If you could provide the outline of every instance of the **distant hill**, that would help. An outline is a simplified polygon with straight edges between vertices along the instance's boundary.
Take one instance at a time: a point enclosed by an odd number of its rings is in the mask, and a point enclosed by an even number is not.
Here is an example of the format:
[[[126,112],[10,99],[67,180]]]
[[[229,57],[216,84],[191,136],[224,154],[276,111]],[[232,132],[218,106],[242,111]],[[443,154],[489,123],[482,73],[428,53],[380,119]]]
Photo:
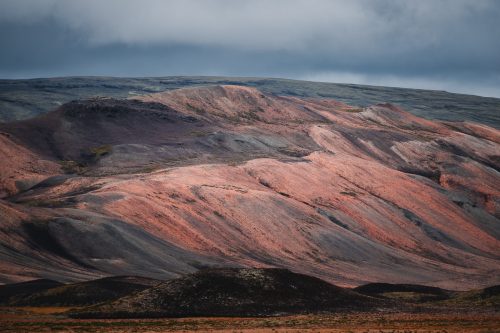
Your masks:
[[[23,282],[4,285],[0,285],[0,305],[8,305],[16,299],[27,297],[32,294],[45,291],[46,290],[64,285],[64,284],[53,280],[45,279],[37,279],[34,280]]]
[[[48,306],[52,307],[63,306],[79,306],[96,304],[107,301],[111,301],[132,293],[143,290],[160,283],[162,281],[147,278],[122,276],[123,277],[110,277],[94,280],[69,284],[61,284],[41,290],[36,290],[29,291],[19,286],[19,293],[10,297],[3,305],[16,306]]]
[[[362,85],[326,83],[283,79],[222,77],[171,77],[131,78],[99,77],[72,77],[20,80],[0,80],[0,121],[10,121],[29,118],[55,109],[59,106],[72,100],[100,96],[123,98],[137,95],[154,93],[186,87],[213,85],[241,85],[255,87],[267,93],[300,97],[333,98],[351,105],[365,107],[373,104],[389,102],[400,106],[416,115],[424,118],[454,121],[473,121],[500,128],[500,99],[450,93],[441,91],[371,86]]]
[[[472,307],[491,308],[500,310],[500,286],[495,286],[467,291],[453,291],[440,288],[420,285],[406,284],[371,283],[354,288],[353,291],[366,295],[386,299],[397,300],[410,303],[423,303],[445,308],[447,307],[454,308],[474,308]]]
[[[396,299],[412,302],[425,302],[432,301],[451,299],[454,295],[453,291],[446,290],[441,288],[409,284],[400,284],[378,283],[371,283],[354,288],[353,290],[361,294],[377,297]]]

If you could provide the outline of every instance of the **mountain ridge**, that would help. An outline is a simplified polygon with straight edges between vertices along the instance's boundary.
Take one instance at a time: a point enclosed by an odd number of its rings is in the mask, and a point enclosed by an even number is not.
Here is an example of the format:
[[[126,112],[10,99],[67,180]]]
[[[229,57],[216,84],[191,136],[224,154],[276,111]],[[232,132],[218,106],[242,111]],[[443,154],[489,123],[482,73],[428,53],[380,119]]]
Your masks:
[[[52,110],[69,101],[97,96],[104,96],[120,98],[153,93],[185,87],[232,84],[255,87],[267,93],[299,97],[326,98],[335,99],[350,105],[364,107],[375,104],[390,102],[398,105],[420,117],[441,120],[465,120],[483,123],[500,129],[500,98],[482,97],[429,90],[330,83],[270,78],[206,77],[191,77],[175,76],[173,77],[141,78],[92,77],[70,77],[18,80],[0,80],[0,121],[9,121],[29,118]]]

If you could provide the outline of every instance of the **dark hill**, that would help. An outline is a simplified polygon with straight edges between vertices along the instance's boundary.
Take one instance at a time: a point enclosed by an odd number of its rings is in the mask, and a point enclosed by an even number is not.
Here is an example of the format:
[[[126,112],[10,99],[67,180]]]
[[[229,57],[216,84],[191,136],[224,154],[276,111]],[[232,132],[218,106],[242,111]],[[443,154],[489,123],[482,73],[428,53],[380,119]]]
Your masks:
[[[117,300],[112,302],[88,308],[82,311],[73,313],[72,316],[83,318],[152,317],[209,316],[240,316],[271,315],[279,313],[300,313],[344,310],[367,309],[387,304],[381,301],[335,286],[317,278],[295,273],[285,269],[253,269],[222,268],[220,269],[208,269],[176,279],[168,281],[138,293]]]
[[[160,281],[152,279],[140,277],[119,276],[117,277],[110,277],[88,281],[63,285],[57,285],[52,288],[38,291],[29,294],[25,293],[15,297],[11,297],[8,303],[11,306],[79,306],[96,304],[107,301],[111,301],[138,291],[140,291],[160,283]]]
[[[384,293],[389,292],[412,292],[432,294],[447,294],[448,291],[440,288],[428,286],[411,284],[400,284],[378,283],[371,283],[364,285],[352,289],[359,293],[367,295],[375,295]]]
[[[496,285],[487,288],[481,289],[462,292],[458,292],[454,293],[453,297],[441,303],[446,306],[469,308],[473,307],[476,308],[492,308],[496,311],[500,311],[500,285]]]
[[[443,289],[435,287],[411,284],[400,284],[378,283],[368,283],[370,284],[363,285],[353,289],[355,291],[361,294],[377,297],[379,297],[404,300],[410,302],[422,302],[442,300],[448,299],[453,296],[453,292]]]
[[[429,305],[446,308],[446,307],[455,308],[468,308],[472,306],[476,307],[500,309],[500,286],[498,285],[485,288],[466,291],[454,291],[428,286],[409,284],[370,283],[369,283],[353,289],[353,291],[369,296],[385,299],[397,300],[412,303],[425,303]]]
[[[198,128],[207,124],[193,117],[184,115],[164,105],[157,103],[147,103],[134,100],[121,100],[109,98],[96,98],[87,100],[73,101],[63,105],[54,111],[29,120],[13,122],[6,125],[1,124],[0,129],[15,136],[22,143],[47,158],[63,160],[73,160],[85,162],[109,152],[102,149],[97,151],[99,147],[110,146],[127,143],[142,144],[159,144],[178,139]]]
[[[0,305],[9,304],[11,300],[22,298],[34,293],[41,292],[48,289],[58,287],[64,285],[61,283],[53,280],[45,279],[38,279],[25,282],[3,285],[0,286]]]

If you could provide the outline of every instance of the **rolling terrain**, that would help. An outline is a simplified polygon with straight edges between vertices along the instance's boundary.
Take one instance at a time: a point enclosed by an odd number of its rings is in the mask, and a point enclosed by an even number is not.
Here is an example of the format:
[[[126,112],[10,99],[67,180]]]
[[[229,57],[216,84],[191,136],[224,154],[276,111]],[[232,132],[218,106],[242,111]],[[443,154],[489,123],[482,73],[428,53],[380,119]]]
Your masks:
[[[0,124],[0,150],[6,153],[0,169],[0,282],[15,282],[41,278],[66,282],[86,280],[112,275],[138,275],[164,280],[209,267],[283,267],[342,286],[352,287],[371,282],[426,285],[448,289],[464,290],[500,284],[500,130],[479,123],[440,121],[421,118],[387,102],[360,108],[331,98],[282,95],[242,85],[217,85],[185,88],[124,98],[104,97],[72,101],[39,116]]]
[[[435,332],[497,332],[499,327],[500,291],[499,286],[467,291],[454,291],[421,285],[372,283],[355,288],[342,288],[313,277],[275,268],[209,268],[166,281],[159,281],[137,277],[112,277],[76,283],[63,284],[47,280],[41,280],[0,286],[0,329],[5,332],[59,331],[78,332],[190,332],[194,331],[207,332],[288,332],[292,331],[309,332],[361,333],[374,332],[414,333]],[[9,299],[1,298],[8,293]]]
[[[390,103],[399,105],[415,115],[429,119],[474,121],[500,129],[500,99],[452,93],[442,91],[347,84],[342,84],[267,78],[208,77],[204,76],[170,76],[163,77],[126,78],[112,77],[68,77],[16,80],[0,79],[0,122],[6,122],[28,118],[51,111],[61,105],[74,100],[91,98],[99,96],[104,97],[124,98],[189,87],[197,87],[215,85],[236,85],[253,87],[270,94],[300,97],[331,98],[355,106],[365,107],[379,103]]]
[[[12,311],[55,311],[64,318],[95,319],[173,318],[192,317],[243,317],[309,314],[358,313],[378,313],[383,314],[399,312],[428,313],[496,313],[500,308],[500,290],[499,285],[466,291],[453,291],[429,286],[405,284],[372,283],[353,288],[342,288],[317,278],[278,268],[208,268],[165,281],[129,276],[118,276],[67,284],[46,280],[37,280],[0,286],[0,315]]]

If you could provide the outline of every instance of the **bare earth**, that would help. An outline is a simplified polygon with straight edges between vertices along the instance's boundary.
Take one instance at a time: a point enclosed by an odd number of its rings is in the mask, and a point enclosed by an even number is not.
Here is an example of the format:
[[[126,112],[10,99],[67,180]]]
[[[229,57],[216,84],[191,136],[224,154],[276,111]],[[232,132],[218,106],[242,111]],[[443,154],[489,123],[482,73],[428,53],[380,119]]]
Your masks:
[[[167,319],[119,320],[78,320],[61,318],[60,314],[69,308],[1,308],[0,313],[0,332],[156,332],[255,332],[297,332],[376,333],[446,333],[476,332],[487,333],[500,332],[500,313],[449,313],[443,314],[417,313],[370,313],[286,316],[255,318],[189,318]]]

